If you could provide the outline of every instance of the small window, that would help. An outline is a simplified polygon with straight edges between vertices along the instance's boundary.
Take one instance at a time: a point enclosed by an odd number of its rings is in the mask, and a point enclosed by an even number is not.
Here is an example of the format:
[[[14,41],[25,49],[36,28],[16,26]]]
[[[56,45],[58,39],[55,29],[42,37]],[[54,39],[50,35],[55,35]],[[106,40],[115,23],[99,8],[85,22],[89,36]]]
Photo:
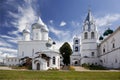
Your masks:
[[[78,50],[78,47],[75,47],[75,52],[79,51]]]
[[[95,55],[93,51],[91,54],[93,58],[94,54]]]
[[[113,48],[115,48],[115,44],[113,42]]]
[[[22,56],[24,56],[24,51],[22,51]]]
[[[84,38],[87,39],[88,39],[88,33],[86,31],[84,34]]]
[[[94,39],[95,35],[94,32],[91,32],[91,39]]]
[[[75,40],[75,44],[78,44],[78,40]]]
[[[103,48],[103,53],[105,53],[105,48]]]
[[[53,64],[55,65],[56,62],[54,61],[56,60],[54,56],[53,59]]]
[[[9,62],[9,58],[7,61]]]
[[[34,56],[34,49],[32,49],[32,56]]]
[[[17,60],[18,59],[15,59],[15,63]]]
[[[115,63],[117,63],[117,59],[115,59]]]

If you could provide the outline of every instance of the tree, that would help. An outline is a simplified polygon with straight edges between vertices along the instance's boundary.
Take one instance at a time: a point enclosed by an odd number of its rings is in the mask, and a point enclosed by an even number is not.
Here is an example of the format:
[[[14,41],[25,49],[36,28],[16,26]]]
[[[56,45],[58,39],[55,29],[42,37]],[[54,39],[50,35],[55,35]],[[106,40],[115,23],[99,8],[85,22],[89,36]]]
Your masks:
[[[61,55],[62,55],[63,59],[63,63],[66,65],[69,65],[70,63],[70,55],[72,54],[72,50],[68,42],[65,42],[60,48],[59,50]]]
[[[26,57],[20,59],[21,63],[21,66],[24,66],[29,69],[32,69],[32,58]]]

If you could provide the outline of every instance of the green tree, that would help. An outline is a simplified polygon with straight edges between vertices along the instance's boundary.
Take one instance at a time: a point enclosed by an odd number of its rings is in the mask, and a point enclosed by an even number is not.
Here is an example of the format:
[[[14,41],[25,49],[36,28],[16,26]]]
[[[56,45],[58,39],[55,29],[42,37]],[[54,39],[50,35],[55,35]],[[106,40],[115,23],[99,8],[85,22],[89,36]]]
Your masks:
[[[68,42],[65,42],[60,48],[59,50],[61,55],[62,55],[63,59],[63,63],[66,65],[69,65],[70,63],[70,55],[72,54],[72,50]]]

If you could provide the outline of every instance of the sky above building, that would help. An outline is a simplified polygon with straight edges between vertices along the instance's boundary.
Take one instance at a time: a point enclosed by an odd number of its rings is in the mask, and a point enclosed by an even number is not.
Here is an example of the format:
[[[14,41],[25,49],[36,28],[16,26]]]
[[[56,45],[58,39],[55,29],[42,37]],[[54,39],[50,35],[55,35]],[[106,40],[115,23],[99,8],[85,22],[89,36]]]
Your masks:
[[[88,11],[88,9],[91,9],[92,14],[96,23],[96,25],[98,28],[99,33],[102,34],[108,27],[114,30],[120,25],[120,10],[119,8],[120,4],[120,0],[0,0],[0,55],[1,57],[10,56],[16,56],[17,54],[17,46],[18,48],[17,41],[18,41],[22,39],[22,31],[27,25],[30,29],[33,23],[37,22],[39,16],[48,27],[49,31],[49,36],[56,42],[57,48],[57,49],[65,42],[69,42],[71,45],[72,48],[72,40],[75,35],[77,35],[79,38],[82,31],[82,28],[83,22],[85,19],[87,15]]]

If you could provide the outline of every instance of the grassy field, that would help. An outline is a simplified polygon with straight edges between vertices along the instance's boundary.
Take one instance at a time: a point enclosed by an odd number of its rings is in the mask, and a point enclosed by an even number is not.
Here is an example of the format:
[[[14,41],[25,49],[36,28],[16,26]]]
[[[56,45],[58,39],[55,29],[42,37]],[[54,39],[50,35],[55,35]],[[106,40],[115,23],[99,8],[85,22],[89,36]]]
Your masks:
[[[68,71],[24,71],[8,70],[0,70],[0,80],[120,80],[120,72],[84,72]]]

